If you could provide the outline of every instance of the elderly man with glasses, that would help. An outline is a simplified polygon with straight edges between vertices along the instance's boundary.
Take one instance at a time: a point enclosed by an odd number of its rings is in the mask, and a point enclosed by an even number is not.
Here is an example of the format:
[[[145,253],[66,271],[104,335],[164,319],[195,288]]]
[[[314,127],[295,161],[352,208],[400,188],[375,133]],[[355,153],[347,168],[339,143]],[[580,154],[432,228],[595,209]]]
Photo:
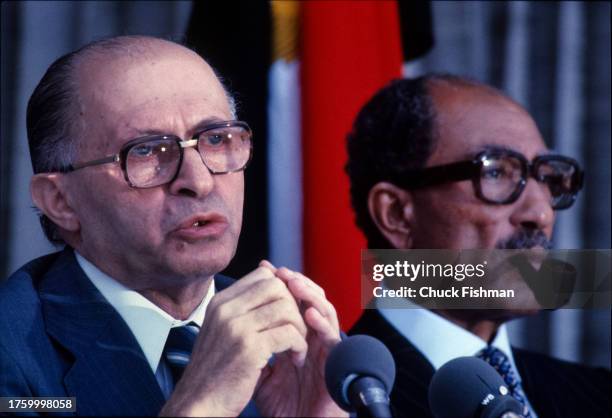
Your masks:
[[[31,261],[0,286],[0,397],[68,397],[77,415],[239,416],[260,413],[266,416],[344,416],[326,392],[322,369],[328,352],[340,339],[337,315],[321,289],[304,275],[263,262],[237,282],[218,274],[233,258],[241,228],[244,187],[243,173],[252,155],[252,134],[247,123],[235,120],[234,104],[210,66],[195,53],[175,43],[149,37],[120,37],[97,41],[54,61],[32,94],[27,111],[28,137],[34,171],[30,191],[49,240],[66,245],[64,251]],[[31,403],[12,403],[12,412],[30,412]]]
[[[396,80],[377,93],[359,112],[347,141],[349,159],[346,168],[351,184],[351,197],[357,223],[368,239],[368,247],[376,249],[509,249],[550,248],[556,210],[566,209],[573,204],[583,184],[583,171],[574,159],[549,152],[532,118],[521,106],[491,87],[453,75],[429,75],[411,80]],[[521,403],[525,417],[609,416],[610,371],[584,367],[511,347],[504,322],[525,313],[514,309],[420,309],[413,301],[401,299],[404,309],[388,308],[379,303],[376,309],[366,309],[350,333],[372,335],[382,340],[391,350],[397,365],[397,378],[390,400],[399,416],[432,417],[428,402],[428,387],[435,370],[453,358],[477,355],[497,367],[514,397]]]

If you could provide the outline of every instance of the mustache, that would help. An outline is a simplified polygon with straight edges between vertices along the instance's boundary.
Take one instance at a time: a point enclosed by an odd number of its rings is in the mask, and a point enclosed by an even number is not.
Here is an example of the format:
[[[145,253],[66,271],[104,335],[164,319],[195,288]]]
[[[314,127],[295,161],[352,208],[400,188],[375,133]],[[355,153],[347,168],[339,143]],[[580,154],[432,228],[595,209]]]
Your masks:
[[[551,241],[542,230],[523,230],[518,231],[510,237],[497,243],[496,246],[497,249],[529,249],[535,247],[541,247],[548,250],[552,249],[553,245]]]

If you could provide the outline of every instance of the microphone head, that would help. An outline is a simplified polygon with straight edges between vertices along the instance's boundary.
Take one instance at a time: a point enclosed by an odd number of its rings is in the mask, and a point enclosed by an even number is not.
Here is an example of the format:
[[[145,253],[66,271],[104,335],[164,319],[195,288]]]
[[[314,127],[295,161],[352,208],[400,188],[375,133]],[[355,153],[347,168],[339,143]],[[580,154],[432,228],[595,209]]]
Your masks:
[[[519,415],[522,411],[522,405],[511,396],[501,376],[494,368],[484,361],[475,357],[460,357],[445,363],[434,375],[430,384],[428,395],[430,408],[435,418],[462,418],[485,417],[499,417],[504,412],[513,412]]]
[[[395,377],[395,365],[392,355],[384,344],[375,338],[365,335],[353,335],[343,340],[334,347],[328,356],[325,367],[325,378],[327,388],[332,398],[342,408],[350,412],[353,408],[348,401],[347,390],[351,382],[357,377],[372,377],[381,381],[384,385],[388,395],[391,391]]]

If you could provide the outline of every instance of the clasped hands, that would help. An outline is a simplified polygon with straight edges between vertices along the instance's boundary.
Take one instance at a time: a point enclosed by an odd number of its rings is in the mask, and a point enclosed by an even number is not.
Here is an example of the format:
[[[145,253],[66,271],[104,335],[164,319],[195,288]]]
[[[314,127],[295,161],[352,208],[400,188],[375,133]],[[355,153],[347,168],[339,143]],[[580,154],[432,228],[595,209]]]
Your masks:
[[[284,268],[276,268],[269,262],[263,260],[257,268],[223,291],[215,295],[208,306],[203,326],[194,346],[190,362],[160,415],[189,416],[238,416],[252,398],[263,416],[348,416],[332,400],[326,389],[324,375],[325,361],[329,352],[340,340],[338,319],[334,307],[326,298],[323,289],[303,274]]]

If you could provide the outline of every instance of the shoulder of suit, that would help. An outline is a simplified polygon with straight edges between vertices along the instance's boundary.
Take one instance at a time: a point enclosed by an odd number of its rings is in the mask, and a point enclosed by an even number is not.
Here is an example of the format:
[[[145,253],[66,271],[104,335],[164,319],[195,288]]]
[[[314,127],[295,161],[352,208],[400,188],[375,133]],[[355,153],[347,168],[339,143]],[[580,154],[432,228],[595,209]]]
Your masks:
[[[38,298],[38,287],[42,279],[62,253],[61,251],[37,258],[25,264],[0,284],[0,310],[5,315],[11,315],[27,309],[27,305]]]
[[[8,326],[15,321],[19,324],[23,324],[33,313],[35,309],[40,303],[38,288],[42,280],[62,254],[68,250],[64,250],[37,258],[25,264],[11,275],[8,279],[0,283],[0,309],[2,321],[0,327]]]
[[[14,273],[5,281],[0,284],[0,345],[6,349],[23,347],[23,341],[34,333],[43,332],[44,324],[38,287],[41,281],[57,260],[62,252],[58,252],[35,259],[24,265]]]

